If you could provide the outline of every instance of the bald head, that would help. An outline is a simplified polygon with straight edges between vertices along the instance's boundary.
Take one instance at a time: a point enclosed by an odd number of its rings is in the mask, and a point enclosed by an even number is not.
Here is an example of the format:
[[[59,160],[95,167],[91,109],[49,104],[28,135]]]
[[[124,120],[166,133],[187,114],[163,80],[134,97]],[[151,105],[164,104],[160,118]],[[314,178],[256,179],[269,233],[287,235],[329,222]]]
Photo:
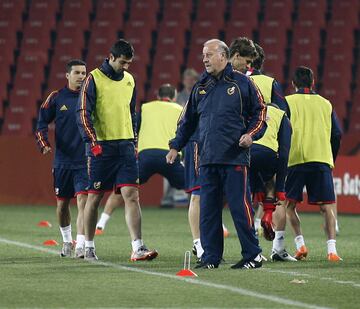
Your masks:
[[[229,48],[223,41],[216,39],[212,39],[204,42],[203,53],[203,62],[205,66],[206,71],[213,76],[217,76],[223,71],[227,64],[230,56]]]

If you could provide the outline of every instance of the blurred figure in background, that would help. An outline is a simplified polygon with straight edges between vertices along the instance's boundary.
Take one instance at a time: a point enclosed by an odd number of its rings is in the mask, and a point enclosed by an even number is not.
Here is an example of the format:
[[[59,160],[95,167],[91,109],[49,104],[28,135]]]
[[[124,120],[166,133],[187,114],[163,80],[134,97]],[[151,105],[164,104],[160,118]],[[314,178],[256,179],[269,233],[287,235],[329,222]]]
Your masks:
[[[183,88],[178,94],[176,99],[177,103],[183,106],[185,105],[189,98],[192,89],[199,77],[198,73],[193,69],[192,68],[188,68],[183,72],[183,76],[182,80]]]

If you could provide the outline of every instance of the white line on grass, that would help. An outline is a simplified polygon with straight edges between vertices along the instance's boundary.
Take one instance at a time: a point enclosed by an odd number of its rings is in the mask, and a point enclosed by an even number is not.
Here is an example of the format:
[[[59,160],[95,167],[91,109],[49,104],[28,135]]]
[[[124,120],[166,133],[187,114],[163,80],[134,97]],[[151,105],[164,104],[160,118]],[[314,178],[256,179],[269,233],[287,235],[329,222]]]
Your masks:
[[[334,283],[342,285],[349,285],[353,287],[358,288],[360,287],[360,284],[356,282],[352,281],[335,280],[334,278],[328,277],[318,277],[310,274],[302,273],[294,271],[285,271],[273,269],[266,269],[264,268],[261,270],[266,271],[272,273],[276,273],[288,275],[294,275],[292,276],[311,278],[326,281],[331,281],[329,282]]]
[[[197,285],[220,289],[233,292],[242,295],[270,301],[284,305],[288,305],[295,306],[302,308],[317,309],[330,309],[332,308],[314,305],[288,299],[276,296],[262,294],[249,290],[241,288],[231,286],[227,285],[219,284],[209,282],[198,279],[194,279],[185,277],[179,277],[174,275],[157,272],[150,271],[133,267],[124,266],[120,264],[110,263],[112,262],[96,261],[89,261],[90,263],[98,265],[102,265],[107,267],[111,267],[116,269],[123,270],[145,274],[155,276],[181,281]],[[59,252],[54,250],[16,241],[5,239],[0,237],[0,243],[3,243],[16,246],[30,249],[48,253],[59,255]]]

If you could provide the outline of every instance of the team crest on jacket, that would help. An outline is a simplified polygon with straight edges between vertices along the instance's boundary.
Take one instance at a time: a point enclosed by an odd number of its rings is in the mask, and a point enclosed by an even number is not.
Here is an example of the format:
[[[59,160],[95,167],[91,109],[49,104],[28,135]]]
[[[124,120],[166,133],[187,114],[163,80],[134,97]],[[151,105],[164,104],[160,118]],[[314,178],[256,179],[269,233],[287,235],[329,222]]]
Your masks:
[[[202,89],[202,90],[199,91],[199,94],[202,95],[206,94],[206,91]]]
[[[60,111],[66,111],[69,109],[65,106],[67,105],[63,105],[60,109]]]
[[[231,87],[227,89],[227,94],[229,95],[233,95],[235,92],[235,86]]]
[[[94,184],[93,185],[96,190],[100,189],[101,187],[101,182],[94,182]]]

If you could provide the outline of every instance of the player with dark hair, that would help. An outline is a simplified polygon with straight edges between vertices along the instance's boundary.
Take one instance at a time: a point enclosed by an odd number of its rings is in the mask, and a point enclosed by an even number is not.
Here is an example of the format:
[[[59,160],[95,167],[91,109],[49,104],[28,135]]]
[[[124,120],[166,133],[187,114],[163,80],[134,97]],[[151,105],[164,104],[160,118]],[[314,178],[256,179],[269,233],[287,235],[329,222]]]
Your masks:
[[[327,260],[335,262],[342,260],[337,254],[336,247],[335,217],[332,209],[335,203],[335,198],[332,171],[339,148],[342,133],[335,113],[330,102],[313,91],[314,78],[312,69],[302,66],[295,69],[292,83],[297,93],[286,97],[290,110],[290,119],[293,129],[289,159],[288,177],[286,181],[286,194],[288,201],[287,213],[295,234],[295,242],[297,250],[295,256],[299,260],[305,258],[308,253],[301,230],[300,222],[295,206],[303,200],[303,190],[305,185],[308,196],[308,203],[318,205],[325,221],[325,230],[327,237]]]
[[[98,206],[105,192],[114,190],[120,193],[125,203],[125,218],[130,233],[132,249],[131,260],[133,261],[153,259],[158,255],[157,251],[147,249],[143,242],[141,232],[141,211],[139,203],[138,184],[139,186],[138,163],[135,150],[136,138],[136,114],[135,110],[136,100],[135,82],[133,76],[126,71],[132,62],[134,55],[133,45],[120,38],[111,48],[109,58],[105,60],[101,66],[90,72],[85,81],[81,91],[77,113],[78,126],[86,146],[89,172],[89,194],[86,204],[84,217],[85,221],[85,259],[96,260],[94,237],[96,226]]]
[[[85,148],[76,124],[76,109],[80,88],[86,76],[86,63],[80,60],[75,59],[68,62],[66,66],[66,77],[68,81],[67,86],[50,94],[40,108],[36,133],[35,132],[37,142],[41,151],[45,155],[53,151],[48,139],[48,125],[53,122],[55,123],[55,157],[53,165],[54,188],[57,200],[57,216],[63,240],[63,244],[61,252],[61,257],[70,257],[73,253],[73,242],[71,231],[70,200],[76,195],[78,212],[77,221],[77,231],[75,257],[80,258],[84,258],[84,251],[85,241],[83,217],[87,194],[88,178],[86,164]]]

